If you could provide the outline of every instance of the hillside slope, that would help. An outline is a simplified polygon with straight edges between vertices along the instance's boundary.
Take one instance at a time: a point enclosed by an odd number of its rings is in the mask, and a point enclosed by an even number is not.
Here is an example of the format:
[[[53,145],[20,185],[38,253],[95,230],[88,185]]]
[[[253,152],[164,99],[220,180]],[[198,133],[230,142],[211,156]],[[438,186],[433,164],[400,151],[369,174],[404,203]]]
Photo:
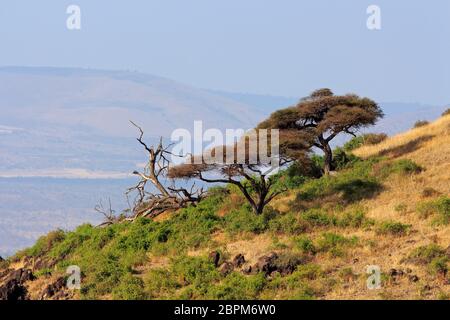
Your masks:
[[[280,177],[280,181],[290,186],[290,191],[275,201],[270,209],[260,216],[253,215],[242,197],[232,188],[215,188],[210,191],[210,196],[197,207],[166,214],[153,221],[142,219],[133,224],[120,224],[101,229],[85,224],[73,232],[56,231],[40,239],[35,246],[2,263],[3,269],[0,273],[0,294],[16,278],[16,296],[35,299],[206,299],[450,299],[450,285],[448,272],[450,255],[450,116],[444,116],[433,123],[390,138],[376,145],[360,147],[352,152],[360,158],[352,158],[333,176],[316,179],[295,179],[288,171]],[[64,289],[65,269],[70,265],[78,265],[82,272],[82,288],[79,292]],[[366,272],[369,265],[381,268],[381,289],[368,289]]]

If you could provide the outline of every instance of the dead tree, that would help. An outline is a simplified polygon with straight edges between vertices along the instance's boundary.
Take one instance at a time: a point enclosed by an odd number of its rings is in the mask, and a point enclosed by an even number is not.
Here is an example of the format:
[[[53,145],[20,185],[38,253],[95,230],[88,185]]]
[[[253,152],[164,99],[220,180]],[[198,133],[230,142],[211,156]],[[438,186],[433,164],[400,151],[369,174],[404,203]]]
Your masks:
[[[127,219],[133,221],[139,217],[144,217],[153,218],[169,210],[175,210],[187,207],[189,205],[196,205],[203,199],[206,194],[203,188],[197,188],[194,182],[189,188],[177,187],[173,178],[169,182],[168,174],[171,163],[169,158],[173,154],[168,150],[172,145],[164,146],[162,137],[160,138],[159,143],[156,147],[150,146],[143,140],[144,132],[141,127],[130,121],[139,131],[139,136],[137,140],[148,154],[148,160],[142,172],[134,171],[133,174],[140,178],[138,182],[135,186],[128,189],[126,193],[127,197],[133,193],[137,194],[134,200],[131,217]],[[147,187],[148,182],[153,187],[151,191]],[[183,155],[175,155],[180,157]]]
[[[95,206],[94,210],[104,216],[104,221],[97,227],[102,227],[110,225],[120,221],[121,217],[117,217],[115,212],[116,211],[112,209],[111,199],[109,197],[108,202],[108,207],[105,207],[102,200],[100,200],[98,204]]]

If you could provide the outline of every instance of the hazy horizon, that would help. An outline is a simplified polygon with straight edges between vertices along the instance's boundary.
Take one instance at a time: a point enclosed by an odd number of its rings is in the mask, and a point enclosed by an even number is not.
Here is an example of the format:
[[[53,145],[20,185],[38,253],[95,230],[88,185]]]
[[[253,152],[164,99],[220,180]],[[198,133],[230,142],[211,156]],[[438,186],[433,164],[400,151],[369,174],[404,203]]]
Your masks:
[[[331,87],[338,93],[353,92],[379,100],[410,102],[439,105],[450,103],[450,94],[447,89],[450,85],[450,54],[448,13],[450,4],[447,0],[437,0],[431,5],[424,1],[352,0],[341,2],[326,0],[303,2],[292,0],[282,2],[249,0],[244,2],[236,0],[214,3],[205,0],[183,1],[138,0],[131,3],[114,3],[104,0],[93,1],[81,0],[75,1],[81,10],[81,30],[66,29],[67,8],[73,2],[44,0],[30,3],[18,0],[3,3],[0,13],[0,34],[2,41],[0,65],[98,68],[108,70],[135,70],[172,79],[198,87],[231,92],[246,92],[293,97],[302,96],[319,87]],[[374,4],[381,8],[381,30],[370,30],[366,27],[367,7]]]

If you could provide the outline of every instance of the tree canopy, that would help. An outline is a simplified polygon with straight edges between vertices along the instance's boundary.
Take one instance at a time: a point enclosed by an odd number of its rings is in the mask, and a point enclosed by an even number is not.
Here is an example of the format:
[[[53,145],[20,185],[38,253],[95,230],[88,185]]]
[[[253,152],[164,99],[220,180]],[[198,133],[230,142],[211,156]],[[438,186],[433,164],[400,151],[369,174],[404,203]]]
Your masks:
[[[285,147],[280,149],[288,156],[294,156],[298,147],[306,145],[314,146],[324,151],[325,159],[324,171],[326,175],[333,169],[332,160],[332,151],[330,145],[331,140],[341,133],[354,135],[361,128],[375,124],[377,120],[383,117],[383,112],[376,102],[370,99],[353,94],[348,94],[340,96],[335,95],[330,89],[324,88],[315,91],[305,98],[301,99],[297,105],[276,111],[267,119],[258,125],[258,129],[280,129],[280,145]]]

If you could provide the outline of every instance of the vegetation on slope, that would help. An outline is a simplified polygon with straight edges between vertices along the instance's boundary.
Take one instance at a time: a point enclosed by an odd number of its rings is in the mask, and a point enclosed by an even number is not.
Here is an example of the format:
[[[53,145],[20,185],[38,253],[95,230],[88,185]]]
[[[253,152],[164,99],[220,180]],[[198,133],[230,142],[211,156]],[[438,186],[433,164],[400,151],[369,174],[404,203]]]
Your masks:
[[[42,283],[63,275],[69,265],[78,265],[82,272],[82,289],[72,298],[91,299],[323,299],[346,298],[435,298],[449,299],[448,269],[450,256],[448,169],[448,150],[442,147],[448,139],[450,117],[446,116],[437,122],[396,137],[381,140],[375,145],[364,145],[351,152],[354,148],[337,148],[333,157],[338,173],[317,178],[300,175],[295,165],[277,175],[275,187],[288,187],[288,192],[265,209],[261,215],[255,215],[241,193],[234,186],[210,188],[208,197],[197,205],[168,213],[153,220],[144,218],[100,228],[85,224],[70,232],[59,230],[39,239],[33,247],[19,253],[6,262],[10,267],[27,263]],[[379,265],[383,273],[381,290],[369,290],[366,285],[366,265]],[[322,159],[317,156],[313,159],[319,167]],[[349,144],[361,145],[361,138]],[[259,269],[262,260],[268,263]]]

